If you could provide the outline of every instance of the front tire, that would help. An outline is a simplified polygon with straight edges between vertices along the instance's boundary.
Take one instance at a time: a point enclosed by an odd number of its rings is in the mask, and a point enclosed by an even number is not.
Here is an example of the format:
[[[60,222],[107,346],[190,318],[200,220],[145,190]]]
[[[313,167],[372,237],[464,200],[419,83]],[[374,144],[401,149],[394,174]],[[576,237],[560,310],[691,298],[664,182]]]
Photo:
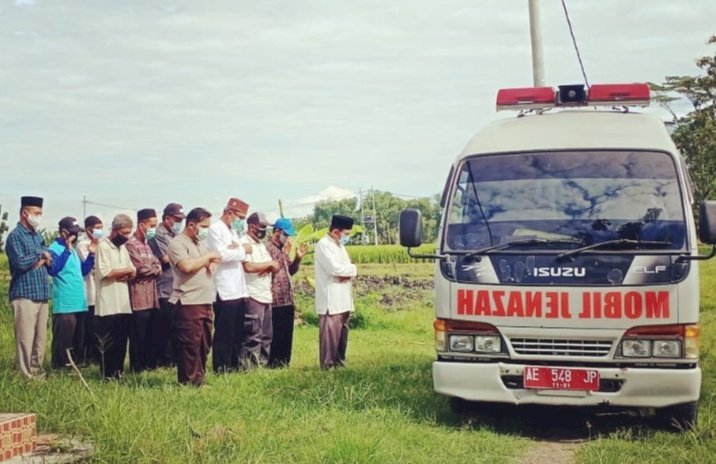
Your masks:
[[[657,419],[661,426],[677,431],[686,431],[693,430],[696,426],[698,418],[698,411],[699,409],[698,402],[690,402],[657,409],[656,414]]]

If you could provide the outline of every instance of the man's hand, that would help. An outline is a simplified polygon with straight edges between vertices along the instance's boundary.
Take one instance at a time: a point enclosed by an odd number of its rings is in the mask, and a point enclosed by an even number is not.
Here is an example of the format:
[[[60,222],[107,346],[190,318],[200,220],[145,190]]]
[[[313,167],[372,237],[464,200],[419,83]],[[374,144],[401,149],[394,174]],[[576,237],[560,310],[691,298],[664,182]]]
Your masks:
[[[89,245],[88,246],[88,251],[91,253],[95,254],[97,250],[98,246],[98,242],[95,240],[91,240]]]
[[[206,269],[210,269],[211,265],[219,266],[217,265],[221,262],[221,258],[219,253],[215,251],[211,251],[205,255],[206,262],[204,266]]]
[[[207,267],[207,270],[210,276],[212,276],[215,272],[217,269],[219,265],[219,263],[215,262],[210,262]]]
[[[270,262],[270,272],[275,273],[279,271],[281,267],[280,263],[278,261],[274,260]]]
[[[77,238],[77,236],[75,235],[70,235],[65,239],[67,249],[71,249]]]
[[[301,243],[296,250],[296,257],[300,259],[308,253],[309,249],[309,245],[306,243]]]

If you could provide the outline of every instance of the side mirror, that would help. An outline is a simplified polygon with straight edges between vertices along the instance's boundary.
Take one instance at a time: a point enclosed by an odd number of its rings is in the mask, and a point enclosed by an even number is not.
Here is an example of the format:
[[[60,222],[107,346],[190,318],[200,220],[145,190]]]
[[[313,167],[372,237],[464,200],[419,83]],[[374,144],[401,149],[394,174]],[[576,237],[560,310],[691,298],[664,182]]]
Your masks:
[[[422,225],[421,212],[416,209],[406,209],[401,211],[399,217],[399,234],[400,244],[405,247],[412,248],[419,247],[422,243]]]
[[[699,214],[699,238],[702,243],[709,244],[716,244],[716,201],[705,201],[700,205]]]

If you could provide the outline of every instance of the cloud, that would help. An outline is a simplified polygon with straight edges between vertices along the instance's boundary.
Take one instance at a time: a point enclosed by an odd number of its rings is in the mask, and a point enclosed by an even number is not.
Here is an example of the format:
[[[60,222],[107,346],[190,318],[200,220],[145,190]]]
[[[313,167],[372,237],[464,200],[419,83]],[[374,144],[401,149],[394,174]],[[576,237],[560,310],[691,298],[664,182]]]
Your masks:
[[[351,190],[334,186],[329,186],[317,194],[301,198],[291,203],[293,206],[304,206],[308,205],[312,206],[318,202],[327,201],[334,201],[343,200],[356,197],[356,194]]]

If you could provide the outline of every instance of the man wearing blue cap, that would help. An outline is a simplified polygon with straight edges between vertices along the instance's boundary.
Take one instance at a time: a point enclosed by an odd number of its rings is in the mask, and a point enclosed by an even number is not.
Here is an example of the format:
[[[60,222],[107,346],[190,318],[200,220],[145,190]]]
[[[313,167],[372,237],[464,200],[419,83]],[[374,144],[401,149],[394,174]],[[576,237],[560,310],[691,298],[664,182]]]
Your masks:
[[[299,269],[301,260],[308,250],[307,244],[302,244],[296,249],[295,258],[291,261],[288,254],[291,246],[289,237],[294,237],[296,232],[290,220],[286,218],[280,218],[273,224],[273,233],[266,247],[273,260],[279,262],[279,270],[273,275],[272,284],[272,294],[273,298],[272,317],[273,336],[271,346],[268,367],[282,367],[290,365],[295,313],[294,293],[290,276],[294,275]]]

